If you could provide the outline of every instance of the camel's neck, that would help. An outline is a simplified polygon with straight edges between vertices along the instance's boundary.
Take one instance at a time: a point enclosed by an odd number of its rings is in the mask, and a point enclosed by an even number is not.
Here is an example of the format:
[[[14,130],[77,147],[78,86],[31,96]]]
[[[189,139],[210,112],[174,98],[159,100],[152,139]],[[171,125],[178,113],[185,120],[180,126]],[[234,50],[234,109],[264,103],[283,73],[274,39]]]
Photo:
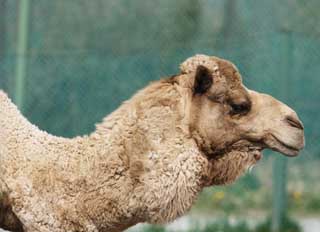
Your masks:
[[[167,83],[157,82],[141,91],[121,106],[115,111],[104,119],[103,122],[97,125],[96,131],[91,134],[88,138],[98,141],[105,146],[122,147],[129,157],[135,156],[139,157],[147,153],[152,150],[157,149],[157,145],[166,143],[169,139],[173,138],[177,139],[188,135],[182,126],[183,116],[181,113],[181,97],[179,93],[172,84]]]
[[[186,126],[186,117],[182,112],[187,111],[182,94],[170,83],[158,82],[141,91],[104,120],[90,136],[66,139],[51,136],[35,128],[16,113],[16,109],[8,103],[9,110],[1,110],[5,105],[0,108],[1,117],[0,124],[8,127],[7,132],[0,134],[4,145],[0,147],[0,153],[6,153],[7,160],[1,159],[5,178],[13,189],[17,181],[22,186],[32,186],[33,194],[41,196],[41,199],[49,199],[57,204],[56,214],[60,216],[60,208],[65,209],[63,219],[67,221],[79,220],[74,215],[84,217],[90,221],[83,221],[93,225],[102,231],[118,231],[120,223],[125,228],[136,223],[144,221],[162,223],[172,220],[183,214],[189,209],[202,188],[201,179],[208,162],[200,153],[193,140],[189,135]],[[17,121],[23,126],[28,125],[26,130],[17,130],[11,127],[9,119],[11,114],[16,116]],[[13,137],[4,136],[13,130],[17,132]],[[19,143],[14,142],[12,147],[10,141],[24,141]],[[15,172],[17,163],[20,172]],[[29,187],[23,189],[28,192]],[[27,192],[23,196],[31,195]],[[29,165],[20,165],[25,162]],[[15,177],[21,174],[21,178]],[[42,214],[34,214],[35,217]],[[5,96],[3,102],[7,101]]]
[[[202,173],[206,165],[206,159],[202,157],[194,142],[189,136],[183,125],[184,118],[181,112],[181,97],[178,91],[167,85],[151,86],[139,93],[104,120],[102,124],[98,125],[96,131],[88,137],[97,141],[100,145],[99,152],[104,153],[104,161],[107,162],[108,174],[103,176],[119,176],[118,183],[113,181],[103,182],[107,184],[104,194],[112,198],[114,192],[118,192],[117,197],[124,205],[116,206],[135,215],[141,221],[145,221],[161,223],[172,220],[186,212],[191,206],[202,187],[201,183]],[[102,207],[101,211],[108,210]]]

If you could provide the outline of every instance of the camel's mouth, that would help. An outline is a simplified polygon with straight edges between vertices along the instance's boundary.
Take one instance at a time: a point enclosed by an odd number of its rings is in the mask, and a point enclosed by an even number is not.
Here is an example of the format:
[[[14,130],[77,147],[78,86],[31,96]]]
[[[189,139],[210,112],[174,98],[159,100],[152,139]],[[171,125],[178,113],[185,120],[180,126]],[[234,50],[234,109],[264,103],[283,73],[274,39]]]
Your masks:
[[[268,137],[265,142],[268,147],[269,148],[273,150],[281,153],[286,156],[293,157],[298,155],[301,148],[292,146],[292,145],[287,144],[280,139],[273,135],[272,135]]]

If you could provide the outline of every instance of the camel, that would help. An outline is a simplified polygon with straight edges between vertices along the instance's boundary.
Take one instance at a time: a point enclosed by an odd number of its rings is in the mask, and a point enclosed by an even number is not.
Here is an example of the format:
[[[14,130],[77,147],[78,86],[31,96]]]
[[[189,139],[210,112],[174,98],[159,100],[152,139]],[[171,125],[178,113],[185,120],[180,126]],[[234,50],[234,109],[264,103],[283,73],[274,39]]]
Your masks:
[[[0,94],[0,227],[13,231],[70,232],[85,232],[122,231],[140,222],[146,222],[156,224],[165,224],[187,213],[199,194],[205,187],[230,184],[261,159],[263,149],[269,148],[288,156],[296,156],[305,145],[303,126],[296,113],[286,105],[270,96],[247,89],[242,83],[241,76],[235,65],[228,61],[217,57],[204,55],[196,55],[189,58],[180,65],[181,72],[177,75],[151,83],[128,100],[96,126],[96,130],[87,136],[76,137],[71,139],[53,136],[39,129],[26,120],[2,90]]]

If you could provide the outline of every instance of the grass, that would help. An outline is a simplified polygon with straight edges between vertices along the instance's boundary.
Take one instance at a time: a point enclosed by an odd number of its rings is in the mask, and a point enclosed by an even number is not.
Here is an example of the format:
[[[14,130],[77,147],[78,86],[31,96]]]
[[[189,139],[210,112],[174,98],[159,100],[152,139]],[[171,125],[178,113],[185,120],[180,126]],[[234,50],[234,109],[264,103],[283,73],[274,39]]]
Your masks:
[[[220,221],[206,225],[206,226],[204,229],[200,230],[202,232],[242,232],[251,232],[251,230],[246,222],[240,222],[234,225],[231,225],[228,220],[223,220],[221,221]],[[196,228],[189,231],[200,231],[196,229]]]
[[[186,232],[270,232],[271,230],[271,221],[272,220],[268,219],[264,222],[254,227],[253,228],[249,226],[247,222],[244,221],[236,223],[231,223],[229,222],[231,221],[226,218],[209,224],[202,228],[195,226],[187,231],[183,231]],[[300,232],[302,231],[298,224],[292,220],[288,218],[285,218],[284,223],[280,229],[281,232]],[[142,231],[144,232],[169,232],[171,231],[165,229],[164,227],[154,226],[149,226]]]
[[[302,230],[298,224],[291,219],[287,217],[285,218],[284,218],[282,226],[280,227],[280,231],[283,232],[301,232]],[[265,222],[259,225],[255,228],[254,232],[270,232],[271,230],[271,219],[267,219]]]

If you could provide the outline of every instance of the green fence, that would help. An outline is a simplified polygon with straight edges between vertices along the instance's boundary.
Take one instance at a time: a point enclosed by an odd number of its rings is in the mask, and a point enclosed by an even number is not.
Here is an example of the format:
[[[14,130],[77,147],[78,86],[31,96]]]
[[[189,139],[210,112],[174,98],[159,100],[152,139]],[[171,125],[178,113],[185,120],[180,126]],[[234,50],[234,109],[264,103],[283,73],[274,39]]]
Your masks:
[[[288,201],[288,208],[306,213],[310,211],[320,213],[320,197],[314,196],[320,187],[318,183],[314,183],[317,178],[316,163],[320,163],[320,123],[317,122],[320,117],[320,77],[320,16],[318,12],[320,5],[319,0],[267,1],[245,0],[179,0],[175,1],[165,0],[148,1],[144,0],[90,0],[52,0],[0,0],[0,88],[6,90],[15,99],[27,117],[41,128],[55,134],[69,137],[88,133],[94,129],[94,124],[111,112],[124,100],[128,98],[136,91],[151,81],[178,72],[178,65],[186,58],[197,53],[202,53],[219,56],[232,60],[239,68],[248,87],[263,92],[267,92],[286,102],[297,111],[305,125],[307,145],[301,157],[290,162],[288,174],[289,197],[282,190],[286,180],[284,173],[285,161],[276,161],[275,176],[276,184],[273,216],[280,212],[273,220],[281,219],[281,210],[286,208],[283,200]],[[270,213],[271,192],[248,187],[255,181],[266,186],[272,174],[256,172],[251,174],[253,179],[243,180],[230,189],[235,192],[248,191],[249,195],[264,192],[262,203],[257,203],[257,207]],[[219,191],[229,191],[224,189],[206,191],[201,199],[205,202]],[[303,194],[301,205],[295,206],[294,200],[299,194]],[[242,206],[244,210],[253,208],[248,205]],[[264,165],[268,166],[268,162],[273,158],[268,158]],[[226,206],[222,205],[221,210],[226,212]],[[201,200],[197,207],[202,209]]]

